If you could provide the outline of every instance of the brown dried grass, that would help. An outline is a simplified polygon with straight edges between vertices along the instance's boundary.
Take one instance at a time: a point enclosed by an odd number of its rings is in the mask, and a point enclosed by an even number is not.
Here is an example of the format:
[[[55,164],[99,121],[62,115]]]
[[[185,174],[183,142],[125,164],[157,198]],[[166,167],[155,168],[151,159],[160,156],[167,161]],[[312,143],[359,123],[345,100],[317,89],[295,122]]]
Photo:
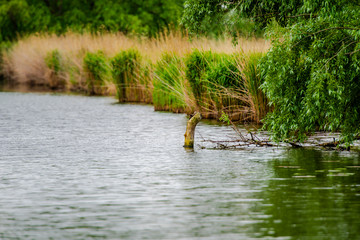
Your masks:
[[[65,83],[61,91],[73,91],[88,92],[86,81],[87,75],[83,62],[84,57],[87,52],[96,52],[100,50],[109,58],[113,57],[122,50],[127,50],[131,48],[135,48],[139,50],[144,60],[153,63],[153,64],[160,60],[165,52],[174,54],[179,57],[183,57],[195,49],[229,54],[234,53],[250,54],[256,52],[266,52],[271,44],[263,39],[251,38],[253,39],[238,39],[238,46],[233,46],[231,39],[214,40],[203,38],[190,39],[188,36],[178,32],[170,32],[159,34],[158,37],[150,39],[146,38],[141,39],[128,37],[120,33],[108,33],[99,35],[85,34],[80,34],[69,32],[61,36],[51,34],[33,35],[19,40],[10,51],[3,53],[2,73],[13,83],[23,86],[29,86],[31,91],[39,86],[43,86],[45,90],[53,87],[54,80]],[[230,92],[226,89],[220,94],[247,102],[246,106],[228,106],[235,109],[229,111],[242,116],[238,118],[244,119],[251,111],[255,112],[250,116],[256,116],[255,121],[259,121],[258,116],[263,114],[258,113],[250,93],[238,92]],[[54,74],[54,71],[48,67],[45,60],[46,56],[54,50],[59,51],[62,59],[62,66],[64,69],[59,73]],[[182,110],[190,113],[196,107],[196,101],[193,95],[186,86],[186,80],[183,76],[184,82],[180,88],[182,92],[177,93],[184,99],[188,109]],[[216,104],[209,99],[209,106],[204,106],[209,118],[218,118],[220,109],[212,109]],[[116,85],[111,81],[106,81],[102,92],[111,95],[116,95]],[[143,92],[148,92],[148,96],[140,101],[147,102],[151,102],[152,88],[153,88],[151,77]],[[146,86],[139,84],[138,88],[143,88]]]
[[[86,52],[95,52],[99,50],[103,51],[108,57],[112,57],[121,50],[125,50],[131,48],[137,48],[143,56],[154,63],[159,60],[164,52],[171,52],[176,53],[180,57],[188,53],[193,49],[210,50],[214,52],[231,53],[240,51],[247,52],[265,52],[269,48],[270,44],[262,39],[239,39],[239,43],[235,48],[230,39],[218,40],[213,40],[202,38],[190,40],[188,36],[183,35],[179,32],[162,33],[157,38],[147,39],[131,38],[119,33],[109,33],[100,35],[80,34],[69,32],[67,34],[60,36],[52,34],[33,35],[18,41],[13,47],[11,51],[4,53],[2,70],[5,76],[19,83],[27,83],[39,85],[45,85],[50,81],[49,77],[51,73],[44,60],[47,54],[56,49],[58,50],[65,60],[65,64],[79,69],[76,77],[81,86],[84,78],[83,59]],[[68,73],[63,73],[61,77],[68,83],[70,83],[70,77]]]

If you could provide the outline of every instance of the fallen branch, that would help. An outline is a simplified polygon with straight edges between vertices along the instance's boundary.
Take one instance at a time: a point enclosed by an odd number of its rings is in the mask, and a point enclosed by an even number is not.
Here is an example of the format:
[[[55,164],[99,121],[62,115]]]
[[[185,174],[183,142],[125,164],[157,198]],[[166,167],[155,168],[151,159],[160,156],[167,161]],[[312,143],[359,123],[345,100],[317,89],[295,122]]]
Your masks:
[[[251,132],[249,132],[250,136],[251,137],[247,138],[239,131],[242,137],[241,139],[229,140],[219,140],[203,139],[203,142],[208,142],[212,143],[217,144],[217,148],[222,149],[234,149],[234,148],[247,146],[247,147],[251,146],[266,147],[271,147],[278,146],[272,143],[268,139],[262,140],[258,137],[257,137],[255,133]]]

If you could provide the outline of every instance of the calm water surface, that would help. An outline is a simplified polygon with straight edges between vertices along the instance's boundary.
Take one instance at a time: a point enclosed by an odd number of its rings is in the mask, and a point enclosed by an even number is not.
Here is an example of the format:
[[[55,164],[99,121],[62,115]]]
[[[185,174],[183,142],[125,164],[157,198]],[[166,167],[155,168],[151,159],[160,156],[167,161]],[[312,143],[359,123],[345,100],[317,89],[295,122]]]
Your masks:
[[[289,150],[277,148],[251,148],[239,151],[230,151],[203,149],[197,146],[194,151],[186,151],[182,146],[187,118],[183,115],[155,112],[151,106],[114,104],[115,99],[41,94],[0,93],[0,239],[316,239],[360,239],[360,156],[356,153],[319,151],[315,150]],[[216,139],[233,134],[228,127],[201,123],[197,128],[197,143],[202,137]]]

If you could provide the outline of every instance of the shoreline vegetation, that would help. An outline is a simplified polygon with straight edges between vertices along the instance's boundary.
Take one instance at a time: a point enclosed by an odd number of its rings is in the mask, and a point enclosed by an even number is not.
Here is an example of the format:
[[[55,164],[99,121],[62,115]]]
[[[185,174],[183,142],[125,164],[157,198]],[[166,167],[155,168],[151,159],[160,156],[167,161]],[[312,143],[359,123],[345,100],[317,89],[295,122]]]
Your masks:
[[[268,136],[257,135],[251,132],[241,133],[233,122],[261,125],[267,114],[273,110],[264,92],[260,86],[264,81],[259,68],[259,60],[266,55],[271,43],[261,38],[241,38],[235,47],[231,39],[211,40],[207,38],[191,38],[178,32],[165,33],[155,38],[132,38],[119,33],[93,34],[81,34],[70,32],[60,36],[49,34],[33,35],[19,40],[1,54],[1,70],[3,90],[32,92],[38,91],[80,94],[90,96],[110,96],[116,98],[119,103],[139,103],[152,104],[155,111],[166,111],[190,115],[199,111],[204,119],[214,119],[231,125],[239,135],[239,140],[229,141],[203,140],[216,145],[216,149],[231,149],[249,146],[280,146],[278,142],[271,141]],[[304,143],[285,141],[281,144],[293,147],[319,147],[327,149],[346,150],[351,148],[334,138],[341,139],[339,135],[317,132]],[[358,151],[359,147],[357,143],[352,149]]]
[[[274,5],[265,1],[234,1],[172,0],[168,1],[158,0],[142,2],[132,1],[64,1],[56,2],[44,1],[12,0],[3,2],[0,14],[0,79],[11,88],[39,89],[67,93],[71,92],[92,95],[114,96],[121,102],[136,102],[153,104],[155,110],[159,110],[191,114],[196,111],[201,113],[203,118],[220,120],[221,116],[226,116],[232,121],[261,123],[266,131],[270,132],[272,141],[301,143],[317,132],[341,133],[336,145],[350,146],[360,138],[360,63],[359,23],[352,20],[360,17],[360,6],[353,1],[317,1],[293,2],[278,0]]]
[[[131,38],[122,34],[110,33],[96,35],[92,34],[80,34],[69,32],[60,36],[50,34],[34,35],[21,39],[6,51],[3,51],[1,68],[4,82],[8,89],[26,89],[30,91],[36,89],[68,93],[79,93],[91,96],[99,95],[116,97],[119,102],[135,102],[153,104],[155,111],[167,111],[190,114],[198,110],[205,119],[219,119],[223,113],[227,114],[232,121],[246,121],[259,123],[269,110],[268,101],[263,92],[259,87],[263,81],[257,66],[259,60],[269,49],[270,43],[260,38],[242,38],[238,40],[238,44],[234,46],[231,39],[211,40],[204,38],[191,38],[179,32],[170,32],[162,34],[155,38]]]

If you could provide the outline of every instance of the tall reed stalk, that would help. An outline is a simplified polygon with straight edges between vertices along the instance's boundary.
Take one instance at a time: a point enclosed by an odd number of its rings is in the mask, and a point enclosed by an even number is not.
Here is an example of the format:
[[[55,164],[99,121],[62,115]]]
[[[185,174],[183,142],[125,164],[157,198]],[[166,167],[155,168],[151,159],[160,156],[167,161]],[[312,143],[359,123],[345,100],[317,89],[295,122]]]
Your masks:
[[[242,54],[237,60],[237,64],[238,72],[244,83],[244,88],[233,93],[232,94],[237,98],[242,100],[247,105],[248,109],[248,116],[251,121],[258,123],[261,121],[270,110],[268,100],[265,94],[261,89],[261,85],[263,81],[260,70],[258,67],[258,61],[265,55],[262,53],[250,53],[246,54]]]
[[[185,64],[183,59],[179,57],[174,53],[169,53],[165,52],[162,58],[157,62],[154,73],[154,78],[153,82],[154,86],[153,95],[153,103],[156,110],[163,110],[175,112],[185,112],[190,113],[195,110],[195,99],[193,94],[190,88],[187,80],[185,76]]]
[[[148,92],[146,90],[150,88],[150,83],[151,81],[149,73],[148,65],[145,65],[141,56],[141,55],[137,49],[128,49],[121,51],[115,56],[111,59],[111,63],[113,80],[117,90],[117,95],[119,102],[148,102],[149,96]]]

